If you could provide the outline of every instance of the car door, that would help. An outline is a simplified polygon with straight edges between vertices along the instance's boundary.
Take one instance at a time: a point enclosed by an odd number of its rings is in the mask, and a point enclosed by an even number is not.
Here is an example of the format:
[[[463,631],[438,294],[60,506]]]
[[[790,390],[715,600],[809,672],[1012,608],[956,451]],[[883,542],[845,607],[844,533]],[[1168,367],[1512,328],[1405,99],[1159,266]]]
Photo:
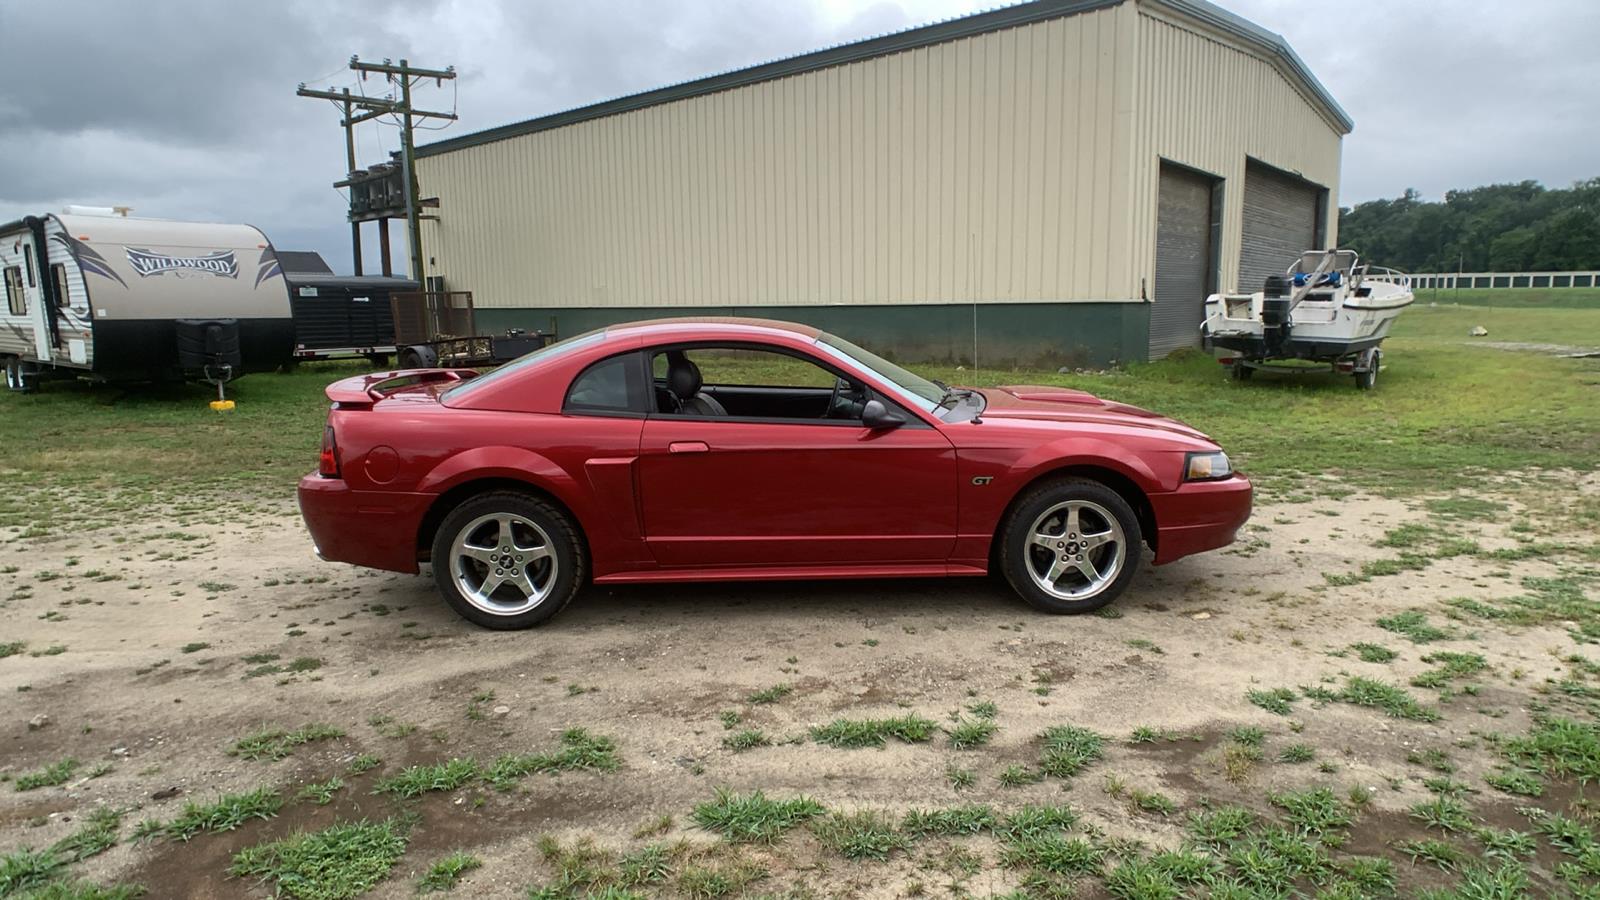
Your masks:
[[[651,413],[643,426],[638,473],[647,544],[659,564],[666,567],[801,566],[937,563],[948,558],[956,535],[956,461],[954,448],[941,432],[905,410],[905,425],[870,430],[857,420],[819,417],[811,409],[825,411],[830,388],[819,389],[815,382],[831,383],[840,371],[804,354],[740,348],[738,364],[706,371],[704,392],[725,399],[744,414],[692,415],[668,411]],[[770,415],[752,415],[763,392],[771,396]],[[702,361],[722,347],[690,348]]]

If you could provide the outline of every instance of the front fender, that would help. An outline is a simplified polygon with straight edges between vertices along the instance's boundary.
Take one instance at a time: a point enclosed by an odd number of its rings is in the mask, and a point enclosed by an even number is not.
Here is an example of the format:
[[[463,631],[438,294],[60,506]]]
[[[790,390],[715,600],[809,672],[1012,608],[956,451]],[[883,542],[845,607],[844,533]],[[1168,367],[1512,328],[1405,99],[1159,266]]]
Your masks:
[[[1011,495],[1038,477],[1052,470],[1076,466],[1090,466],[1108,469],[1126,477],[1147,494],[1172,490],[1177,484],[1167,484],[1138,453],[1131,453],[1127,445],[1093,437],[1073,436],[1034,447],[1016,460],[1006,475]]]

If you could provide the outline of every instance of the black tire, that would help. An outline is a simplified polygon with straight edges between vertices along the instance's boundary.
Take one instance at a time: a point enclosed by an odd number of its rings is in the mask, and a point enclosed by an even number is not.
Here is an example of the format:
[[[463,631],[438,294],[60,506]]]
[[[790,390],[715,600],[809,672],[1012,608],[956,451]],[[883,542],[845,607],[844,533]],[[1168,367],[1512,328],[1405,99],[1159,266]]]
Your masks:
[[[1253,377],[1254,369],[1245,365],[1240,360],[1237,360],[1230,366],[1232,378],[1238,381],[1248,381]]]
[[[587,580],[586,553],[577,528],[564,512],[544,499],[513,491],[497,491],[476,496],[460,504],[442,520],[433,539],[431,559],[436,583],[445,600],[460,616],[482,627],[499,630],[518,630],[540,625],[564,609]],[[452,553],[464,530],[477,533],[475,525],[487,517],[503,517],[524,520],[517,527],[535,526],[553,563],[543,598],[530,608],[501,612],[494,611],[495,597],[506,597],[515,586],[492,589],[488,601],[473,600],[459,580]],[[484,563],[467,560],[462,563],[467,581],[488,576]],[[537,584],[536,567],[530,564],[526,569],[530,581]]]
[[[1374,350],[1371,360],[1366,370],[1355,375],[1357,389],[1370,391],[1375,387],[1381,363],[1382,356],[1381,351]]]
[[[1143,552],[1142,532],[1135,511],[1121,495],[1098,481],[1078,478],[1060,478],[1032,487],[1015,503],[1003,527],[998,564],[1008,583],[1028,604],[1045,613],[1074,614],[1094,611],[1117,599],[1136,574]],[[1064,504],[1082,504],[1097,528],[1105,527],[1108,534],[1120,529],[1122,546],[1115,573],[1109,573],[1103,586],[1080,597],[1065,597],[1049,592],[1036,580],[1037,566],[1048,560],[1053,567],[1057,548],[1042,548],[1030,540],[1035,522],[1048,512]],[[1084,554],[1097,569],[1112,558],[1106,544]],[[1059,553],[1072,549],[1078,536],[1068,539],[1063,520]],[[1083,577],[1086,589],[1090,583],[1086,576],[1069,572],[1067,578]],[[1085,525],[1083,537],[1095,537],[1102,532],[1089,533]]]

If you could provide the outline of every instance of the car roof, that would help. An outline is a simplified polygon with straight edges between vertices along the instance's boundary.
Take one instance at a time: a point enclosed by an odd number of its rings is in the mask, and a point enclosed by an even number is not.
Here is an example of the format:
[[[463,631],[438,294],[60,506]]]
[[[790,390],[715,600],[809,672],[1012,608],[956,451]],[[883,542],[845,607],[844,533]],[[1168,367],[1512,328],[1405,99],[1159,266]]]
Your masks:
[[[773,333],[815,340],[823,333],[813,326],[778,320],[750,317],[722,316],[686,316],[662,318],[615,324],[605,328],[607,338],[644,332],[646,339],[684,332],[705,333],[709,332],[727,336],[777,336]]]

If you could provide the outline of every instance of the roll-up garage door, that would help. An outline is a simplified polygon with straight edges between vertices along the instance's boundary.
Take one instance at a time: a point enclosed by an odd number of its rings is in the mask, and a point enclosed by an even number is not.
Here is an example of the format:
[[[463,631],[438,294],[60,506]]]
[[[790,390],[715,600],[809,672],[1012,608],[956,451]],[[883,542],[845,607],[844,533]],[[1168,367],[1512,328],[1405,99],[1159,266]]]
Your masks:
[[[1266,276],[1274,274],[1283,274],[1305,251],[1319,249],[1320,232],[1318,214],[1324,189],[1311,183],[1252,161],[1247,165],[1243,201],[1243,226],[1238,288],[1241,292],[1252,293],[1261,290]]]
[[[1150,312],[1149,358],[1158,359],[1179,348],[1198,346],[1204,313],[1204,301],[1211,287],[1212,180],[1202,175],[1163,163],[1159,177],[1155,283]]]

